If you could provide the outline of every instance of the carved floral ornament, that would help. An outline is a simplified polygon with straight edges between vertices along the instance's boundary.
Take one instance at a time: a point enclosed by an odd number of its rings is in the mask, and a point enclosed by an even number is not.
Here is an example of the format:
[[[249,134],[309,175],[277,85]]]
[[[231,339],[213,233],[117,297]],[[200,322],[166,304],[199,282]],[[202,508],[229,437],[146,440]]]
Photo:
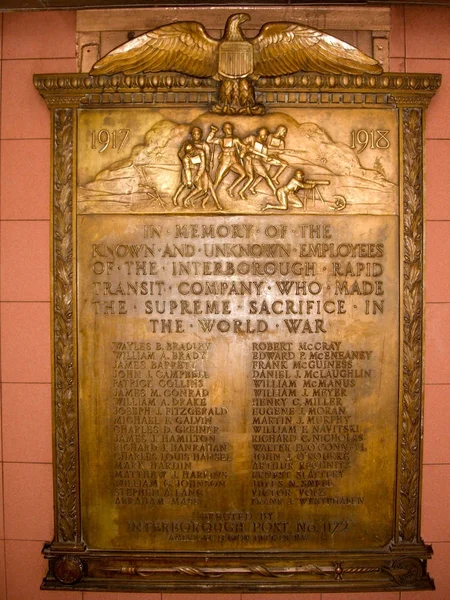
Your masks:
[[[90,73],[35,76],[35,84],[53,112],[53,271],[55,474],[55,539],[43,549],[51,567],[43,585],[47,589],[131,591],[332,591],[429,589],[433,586],[425,568],[433,550],[422,542],[419,528],[420,498],[422,318],[423,146],[423,111],[440,84],[440,75],[383,73],[378,62],[349,45],[312,28],[293,23],[268,23],[255,38],[246,38],[240,27],[248,18],[246,13],[229,16],[222,39],[212,39],[199,22],[180,22],[154,29],[115,49],[95,64]],[[117,218],[117,202],[110,214],[82,212],[82,196],[93,183],[89,180],[84,187],[73,165],[84,162],[80,156],[80,113],[146,108],[142,111],[196,108],[208,125],[211,118],[248,124],[248,131],[271,113],[307,108],[309,117],[316,107],[331,109],[335,106],[347,109],[388,108],[392,126],[389,139],[399,147],[394,160],[398,175],[388,187],[401,210],[390,215],[391,223],[401,214],[401,295],[398,316],[401,330],[399,402],[398,458],[394,466],[395,498],[389,544],[375,550],[302,552],[301,546],[290,550],[236,553],[199,551],[158,552],[107,547],[97,551],[85,543],[86,525],[80,489],[80,431],[77,381],[78,315],[75,300],[77,288],[77,228],[92,218],[100,221]],[[95,176],[96,193],[101,204],[105,186],[112,185],[121,169],[129,169],[129,155],[122,164],[107,163],[109,179]],[[173,201],[167,223],[184,210],[188,219],[202,210]],[[221,183],[220,192],[236,215],[236,205],[226,195],[233,186]],[[324,207],[344,220],[345,205]],[[333,144],[316,128],[336,157],[343,144]],[[256,216],[264,218],[277,206],[267,204]],[[298,218],[303,206],[293,204],[295,212],[283,214]],[[205,143],[224,140],[225,134],[208,137]],[[223,206],[208,204],[216,217]],[[303,155],[310,159],[305,149],[312,139],[304,137]],[[382,176],[372,184],[382,188]],[[388,146],[383,142],[376,147],[380,152]],[[127,196],[146,194],[138,189]],[[362,146],[371,145],[368,134]],[[255,201],[255,193],[248,198],[249,205]],[[176,154],[173,163],[180,171]],[[356,208],[353,217],[361,216]]]

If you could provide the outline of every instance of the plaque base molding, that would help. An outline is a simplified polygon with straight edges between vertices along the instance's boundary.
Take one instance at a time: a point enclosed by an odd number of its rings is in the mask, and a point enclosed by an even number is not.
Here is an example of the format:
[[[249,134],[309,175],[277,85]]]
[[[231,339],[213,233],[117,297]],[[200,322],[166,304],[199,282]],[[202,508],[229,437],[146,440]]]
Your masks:
[[[431,559],[433,552],[430,545],[420,543],[392,548],[389,552],[382,552],[370,555],[354,553],[334,555],[327,553],[326,559],[322,553],[276,554],[264,553],[264,556],[252,553],[223,561],[220,556],[202,555],[165,554],[148,556],[144,553],[130,557],[129,553],[76,551],[46,545],[43,552],[50,565],[49,571],[40,588],[46,590],[72,590],[95,591],[100,589],[115,592],[129,591],[144,592],[243,592],[261,591],[270,592],[313,592],[318,590],[334,592],[435,590],[434,582],[427,573],[427,560]]]

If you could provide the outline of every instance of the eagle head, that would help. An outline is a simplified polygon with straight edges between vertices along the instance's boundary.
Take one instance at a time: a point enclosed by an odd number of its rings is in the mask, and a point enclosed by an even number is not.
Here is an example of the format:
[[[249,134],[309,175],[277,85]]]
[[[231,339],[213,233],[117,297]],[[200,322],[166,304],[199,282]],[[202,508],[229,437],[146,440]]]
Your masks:
[[[237,13],[229,17],[226,23],[224,37],[223,35],[223,40],[232,41],[240,41],[244,39],[244,37],[241,29],[241,25],[246,21],[250,20],[250,16],[245,13]]]

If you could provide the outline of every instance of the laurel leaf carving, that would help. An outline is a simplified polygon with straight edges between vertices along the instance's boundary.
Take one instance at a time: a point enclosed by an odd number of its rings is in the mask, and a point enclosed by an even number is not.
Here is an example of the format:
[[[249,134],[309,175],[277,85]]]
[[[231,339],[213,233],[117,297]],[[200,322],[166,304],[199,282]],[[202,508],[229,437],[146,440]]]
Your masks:
[[[403,308],[404,312],[403,331],[404,338],[403,351],[403,383],[400,491],[400,511],[399,528],[400,540],[405,543],[413,543],[418,541],[419,519],[420,446],[420,425],[422,374],[422,318],[423,302],[422,298],[423,222],[422,187],[422,111],[418,108],[403,108],[404,174],[403,180],[404,188],[404,285]]]
[[[73,297],[72,284],[73,278],[72,255],[72,201],[73,113],[72,109],[55,109],[54,114],[54,147],[53,214],[53,264],[54,282],[53,305],[54,335],[54,406],[57,486],[56,507],[57,524],[55,538],[60,542],[73,542],[77,540],[78,534],[76,491],[76,418],[74,388],[74,376]]]

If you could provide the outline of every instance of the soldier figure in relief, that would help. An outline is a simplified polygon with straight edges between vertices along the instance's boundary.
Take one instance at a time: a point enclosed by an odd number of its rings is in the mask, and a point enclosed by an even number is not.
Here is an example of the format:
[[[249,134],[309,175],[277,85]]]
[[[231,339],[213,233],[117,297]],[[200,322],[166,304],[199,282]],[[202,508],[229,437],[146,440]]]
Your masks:
[[[183,147],[184,156],[182,160],[183,165],[181,182],[177,190],[173,199],[174,206],[178,206],[178,197],[186,189],[190,190],[183,200],[183,206],[187,207],[197,199],[203,197],[202,206],[205,209],[209,196],[212,197],[218,210],[223,210],[219,202],[212,182],[207,169],[206,158],[206,154],[203,148],[197,146],[191,143],[187,143]]]
[[[268,149],[268,155],[272,158],[281,163],[274,176],[273,177],[273,181],[278,184],[280,175],[284,172],[288,165],[285,161],[282,161],[280,157],[285,149],[285,140],[287,133],[287,129],[285,126],[279,125],[274,133],[269,134],[267,143]]]
[[[219,146],[221,150],[214,183],[215,191],[229,172],[236,173],[238,176],[227,191],[232,198],[235,187],[241,183],[246,178],[246,173],[241,158],[245,150],[245,148],[241,140],[234,135],[233,125],[230,123],[226,123],[221,127],[224,134],[221,138],[215,138],[218,128],[212,125],[206,141]]]
[[[193,155],[193,146],[190,142],[183,144],[178,153],[178,156],[182,163],[181,180],[173,198],[173,202],[174,206],[178,206],[178,198],[183,191],[192,189],[192,168],[195,168],[195,164],[192,163]],[[201,151],[198,151],[198,157],[197,162],[199,163],[204,162],[204,151],[202,156]],[[187,206],[185,197],[183,202],[183,206]]]
[[[297,193],[301,190],[312,189],[316,186],[315,182],[304,181],[304,172],[298,169],[294,174],[294,175],[285,185],[280,187],[276,192],[276,194],[279,204],[268,204],[261,210],[275,209],[284,210],[288,209],[289,203],[292,207],[303,208],[304,206],[303,202],[298,198]]]
[[[211,173],[212,165],[212,155],[210,146],[207,142],[203,140],[203,132],[199,127],[195,126],[190,130],[191,140],[186,141],[181,147],[178,153],[178,156],[181,162],[186,154],[186,146],[190,144],[199,149],[203,150],[205,154],[206,164],[206,168],[210,174]]]
[[[278,167],[272,179],[274,183],[279,184],[279,178],[289,164],[281,159],[281,155],[285,149],[285,140],[287,133],[287,129],[284,125],[277,126],[276,132],[268,134],[267,143],[267,153],[269,161],[273,166]],[[250,187],[250,192],[254,194],[257,192],[257,186],[263,178],[260,174]],[[270,175],[271,166],[269,166],[268,171]]]
[[[276,187],[269,173],[269,168],[265,165],[270,164],[271,161],[268,155],[268,149],[267,142],[269,133],[266,128],[260,128],[256,135],[250,135],[243,140],[246,148],[246,152],[244,158],[245,171],[248,178],[243,188],[239,193],[242,198],[246,199],[245,194],[246,190],[250,188],[251,192],[256,194],[254,187],[259,180],[264,179],[274,195],[276,192]]]

